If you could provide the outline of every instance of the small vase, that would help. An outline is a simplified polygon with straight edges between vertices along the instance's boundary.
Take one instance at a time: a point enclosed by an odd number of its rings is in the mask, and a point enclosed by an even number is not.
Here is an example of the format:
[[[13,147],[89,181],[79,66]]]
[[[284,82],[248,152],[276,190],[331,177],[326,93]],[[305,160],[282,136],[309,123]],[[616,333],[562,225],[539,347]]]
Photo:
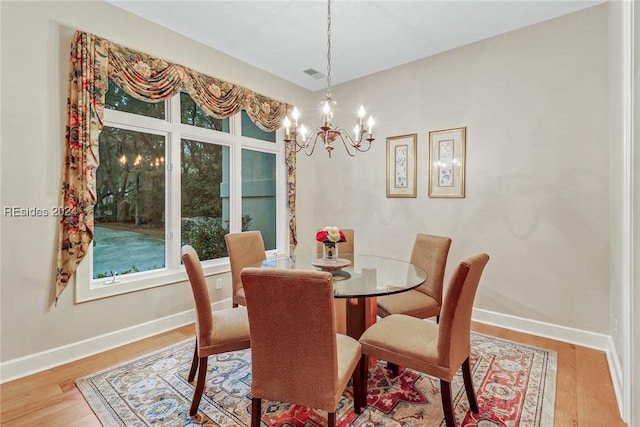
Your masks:
[[[324,243],[323,246],[323,260],[326,262],[336,262],[338,259],[338,247],[336,243]]]

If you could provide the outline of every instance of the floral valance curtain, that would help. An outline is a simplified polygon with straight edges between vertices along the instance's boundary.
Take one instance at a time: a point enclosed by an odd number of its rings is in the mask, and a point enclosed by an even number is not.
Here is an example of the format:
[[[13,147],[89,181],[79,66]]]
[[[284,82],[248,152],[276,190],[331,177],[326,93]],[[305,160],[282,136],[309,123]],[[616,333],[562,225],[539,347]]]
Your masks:
[[[72,44],[70,86],[66,132],[65,168],[63,172],[62,195],[64,205],[71,214],[62,218],[59,233],[59,245],[56,275],[56,299],[66,287],[92,242],[94,230],[93,208],[96,202],[95,175],[99,163],[98,148],[98,138],[103,126],[105,96],[108,78],[112,79],[131,96],[147,102],[160,102],[185,89],[199,106],[207,113],[217,118],[226,118],[244,109],[258,127],[269,132],[278,129],[291,105],[264,96],[242,87],[122,46],[88,33],[76,32]],[[287,148],[285,156],[289,175],[288,183],[290,218],[290,247],[293,252],[296,243],[295,200],[295,151]]]
[[[245,88],[198,72],[148,55],[107,41],[108,59],[108,75],[125,91],[138,99],[148,102],[161,101],[171,97],[184,88],[198,105],[207,113],[217,118],[225,118],[235,114],[244,109],[257,126],[268,132],[279,129],[290,105],[256,93]]]

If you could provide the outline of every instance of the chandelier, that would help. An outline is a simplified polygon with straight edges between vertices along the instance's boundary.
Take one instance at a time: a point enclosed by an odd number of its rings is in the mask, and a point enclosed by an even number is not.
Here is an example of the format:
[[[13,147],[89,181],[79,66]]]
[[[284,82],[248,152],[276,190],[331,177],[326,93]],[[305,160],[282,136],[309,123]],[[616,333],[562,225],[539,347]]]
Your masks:
[[[334,147],[334,142],[343,144],[347,153],[353,157],[359,152],[365,152],[369,150],[374,140],[372,131],[374,120],[370,115],[365,126],[366,111],[362,105],[359,110],[357,123],[354,129],[353,137],[346,129],[333,124],[333,118],[336,102],[332,99],[331,86],[331,0],[328,0],[327,17],[327,79],[326,98],[322,104],[323,118],[322,124],[307,135],[307,130],[304,125],[297,126],[300,114],[295,106],[291,114],[291,120],[288,116],[284,118],[285,138],[285,143],[295,142],[295,152],[302,151],[308,156],[312,155],[318,141],[322,141],[330,158]]]

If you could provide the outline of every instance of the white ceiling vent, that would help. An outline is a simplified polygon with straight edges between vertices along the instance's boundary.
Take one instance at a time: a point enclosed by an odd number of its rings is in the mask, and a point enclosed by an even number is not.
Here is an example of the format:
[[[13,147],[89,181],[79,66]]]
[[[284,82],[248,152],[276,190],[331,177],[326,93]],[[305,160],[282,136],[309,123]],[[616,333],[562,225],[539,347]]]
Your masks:
[[[327,76],[323,74],[314,69],[310,68],[306,70],[304,70],[304,73],[318,80]]]

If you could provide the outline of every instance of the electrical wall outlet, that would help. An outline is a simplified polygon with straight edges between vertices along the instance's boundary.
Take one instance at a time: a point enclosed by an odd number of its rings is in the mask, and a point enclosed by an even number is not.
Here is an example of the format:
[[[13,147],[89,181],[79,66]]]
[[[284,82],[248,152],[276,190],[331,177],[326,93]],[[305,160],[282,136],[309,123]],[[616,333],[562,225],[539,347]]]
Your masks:
[[[215,289],[218,290],[222,289],[222,279],[218,278],[215,283]]]
[[[618,317],[614,318],[613,327],[613,336],[617,338],[618,336]]]

